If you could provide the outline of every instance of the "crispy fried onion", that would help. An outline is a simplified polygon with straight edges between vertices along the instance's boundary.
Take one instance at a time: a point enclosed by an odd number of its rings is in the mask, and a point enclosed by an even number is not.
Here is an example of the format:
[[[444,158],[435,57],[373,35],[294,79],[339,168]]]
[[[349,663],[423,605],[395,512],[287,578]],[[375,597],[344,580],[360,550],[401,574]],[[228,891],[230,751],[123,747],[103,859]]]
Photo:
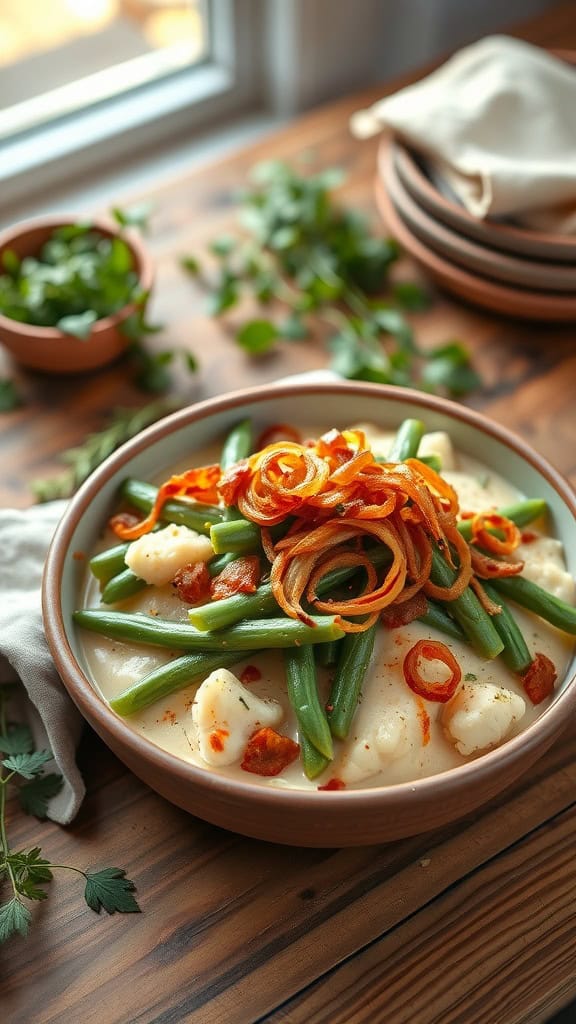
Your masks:
[[[115,535],[124,540],[135,540],[152,530],[161,516],[163,506],[171,498],[189,498],[206,503],[213,503],[219,500],[218,492],[216,488],[221,476],[221,468],[217,465],[211,465],[192,469],[180,474],[174,475],[161,485],[156,496],[153,507],[147,516],[134,524],[127,521],[123,515],[113,517],[110,521],[110,525]]]
[[[492,553],[504,555],[512,553],[522,541],[521,532],[516,524],[506,517],[494,512],[474,514],[471,524],[471,542]]]

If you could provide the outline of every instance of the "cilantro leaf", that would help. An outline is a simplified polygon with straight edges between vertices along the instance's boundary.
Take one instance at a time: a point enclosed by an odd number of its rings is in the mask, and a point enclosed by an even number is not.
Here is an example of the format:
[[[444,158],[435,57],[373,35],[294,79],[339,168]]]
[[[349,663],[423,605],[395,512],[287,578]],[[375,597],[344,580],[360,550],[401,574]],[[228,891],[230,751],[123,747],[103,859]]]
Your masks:
[[[180,258],[180,264],[183,269],[192,276],[197,276],[200,272],[201,268],[199,260],[195,257],[190,255],[186,255]]]
[[[255,319],[243,326],[237,333],[236,338],[239,345],[252,355],[260,355],[269,351],[278,337],[278,328],[270,321],[262,319]]]
[[[434,391],[443,389],[453,397],[458,397],[479,386],[480,380],[470,361],[469,353],[460,342],[454,341],[437,348],[428,354],[428,359],[423,368],[422,379],[425,387]]]
[[[15,897],[11,901],[0,906],[0,944],[7,941],[12,935],[18,933],[23,936],[27,935],[32,918],[31,914],[27,907],[23,904],[19,898]]]
[[[6,770],[16,773],[22,777],[30,780],[40,773],[44,765],[53,758],[52,752],[48,750],[36,751],[28,753],[14,753],[3,761],[3,765]]]
[[[34,749],[34,741],[30,729],[25,725],[19,724],[8,728],[7,732],[0,735],[0,752],[7,754],[28,754]]]
[[[149,202],[132,205],[126,208],[114,207],[111,212],[118,224],[122,227],[134,227],[138,228],[144,232],[148,229],[150,217],[153,211],[153,204]]]
[[[392,293],[395,300],[402,309],[413,312],[418,312],[427,310],[431,304],[431,295],[423,288],[414,282],[403,281],[395,283],[392,288]]]
[[[88,339],[91,332],[92,326],[98,318],[97,313],[93,310],[86,310],[85,312],[77,314],[72,314],[61,317],[57,322],[55,326],[64,333],[75,337],[83,341]]]
[[[141,912],[135,897],[131,894],[135,891],[135,885],[131,880],[126,878],[124,870],[112,867],[103,869],[97,872],[87,872],[84,896],[86,902],[91,909],[98,913],[103,908],[110,914],[115,912],[126,913]]]
[[[35,778],[19,787],[19,796],[20,804],[25,813],[35,816],[40,819],[44,819],[47,814],[49,800],[55,796],[61,791],[63,784],[63,777],[55,772],[35,777]]]

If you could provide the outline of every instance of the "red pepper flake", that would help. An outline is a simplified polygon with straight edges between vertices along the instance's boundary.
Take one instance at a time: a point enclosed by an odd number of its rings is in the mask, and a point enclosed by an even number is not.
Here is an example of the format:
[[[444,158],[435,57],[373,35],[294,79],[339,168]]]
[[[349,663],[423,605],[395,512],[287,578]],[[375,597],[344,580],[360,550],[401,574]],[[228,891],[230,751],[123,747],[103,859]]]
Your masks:
[[[193,605],[205,602],[210,594],[211,578],[205,563],[190,563],[178,570],[172,581],[172,585],[176,590],[178,598],[189,605]]]
[[[72,555],[73,560],[78,561],[82,561],[86,558],[85,552],[79,550],[73,552]]]
[[[537,540],[539,535],[533,531],[527,530],[521,532],[521,543],[526,544],[532,543]]]
[[[524,689],[531,702],[536,705],[546,699],[553,691],[557,676],[554,664],[548,657],[541,653],[536,653],[533,661],[522,677]]]
[[[172,725],[176,724],[177,719],[177,715],[173,710],[167,709],[164,713],[162,721],[166,722],[170,722]]]
[[[209,742],[213,751],[217,753],[223,752],[225,748],[225,741],[229,736],[229,731],[219,728],[212,731],[209,736]]]
[[[346,785],[344,781],[337,777],[333,777],[326,783],[317,787],[318,791],[340,791],[345,789]]]
[[[450,650],[443,642],[428,640],[419,640],[406,654],[403,664],[403,671],[405,679],[410,689],[419,696],[431,701],[444,703],[451,699],[460,683],[461,675],[461,668]],[[422,676],[419,669],[419,659],[426,661],[438,661],[444,664],[449,670],[450,674],[448,678],[443,680],[429,680]]]
[[[280,734],[267,726],[256,731],[249,739],[241,764],[241,768],[248,772],[262,776],[269,777],[278,775],[299,756],[300,745],[289,737]]]
[[[427,746],[430,741],[431,735],[431,723],[430,718],[423,701],[420,696],[416,695],[417,708],[417,712],[421,727],[422,733],[422,738],[423,746]]]
[[[257,555],[250,555],[235,559],[224,568],[210,583],[210,593],[213,600],[219,600],[238,593],[252,593],[256,591],[260,576],[260,561]]]
[[[239,677],[241,682],[245,685],[258,681],[262,678],[262,672],[254,665],[249,664],[244,668]]]

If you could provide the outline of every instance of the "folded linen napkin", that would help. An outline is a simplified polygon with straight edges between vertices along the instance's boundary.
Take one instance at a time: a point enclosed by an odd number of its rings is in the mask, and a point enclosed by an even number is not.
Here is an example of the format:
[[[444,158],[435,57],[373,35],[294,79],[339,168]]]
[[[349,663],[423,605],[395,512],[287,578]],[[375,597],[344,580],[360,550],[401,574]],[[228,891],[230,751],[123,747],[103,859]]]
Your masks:
[[[63,788],[49,803],[48,816],[57,823],[68,824],[78,811],[84,795],[84,785],[76,764],[75,755],[82,728],[82,718],[63,687],[51,657],[44,634],[42,622],[40,588],[44,561],[53,532],[65,508],[65,501],[57,501],[23,510],[0,509],[0,684],[21,679],[24,688],[16,690],[17,719],[29,724],[37,749],[52,749],[55,765],[51,768],[63,776]]]
[[[534,228],[567,232],[576,231],[576,68],[544,50],[508,36],[494,35],[463,48],[429,76],[353,115],[350,128],[357,137],[366,137],[386,129],[429,159],[432,178],[440,174],[470,213],[478,217],[510,217]]]
[[[83,720],[64,688],[52,660],[43,629],[41,606],[41,581],[46,554],[53,534],[66,506],[65,501],[56,501],[22,510],[0,508],[0,684],[21,680],[23,687],[16,690],[16,719],[28,723],[37,749],[52,749],[55,765],[48,765],[47,770],[58,771],[64,779],[62,790],[49,802],[48,817],[61,824],[67,824],[76,816],[86,790],[75,761],[76,748],[81,735]],[[334,381],[340,379],[329,370],[317,370],[291,376],[275,382],[280,385],[289,381]]]

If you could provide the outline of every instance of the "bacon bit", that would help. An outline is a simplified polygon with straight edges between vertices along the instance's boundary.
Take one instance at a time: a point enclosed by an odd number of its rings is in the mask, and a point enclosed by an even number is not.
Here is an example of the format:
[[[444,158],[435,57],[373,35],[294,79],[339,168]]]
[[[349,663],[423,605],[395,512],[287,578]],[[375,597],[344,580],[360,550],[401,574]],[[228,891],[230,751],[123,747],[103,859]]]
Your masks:
[[[521,543],[526,544],[532,543],[538,539],[539,535],[533,531],[527,530],[521,532]]]
[[[533,661],[522,677],[524,689],[531,702],[536,705],[546,699],[553,691],[557,677],[557,673],[554,664],[548,657],[541,653],[536,653]]]
[[[229,735],[229,731],[219,728],[212,731],[209,736],[209,742],[211,747],[214,752],[219,753],[223,752],[225,748],[225,742]]]
[[[240,767],[247,772],[267,777],[278,775],[298,757],[300,749],[299,744],[289,737],[280,734],[267,726],[256,731],[249,739]]]
[[[382,610],[381,616],[382,620],[387,628],[392,630],[406,625],[423,615],[428,611],[428,602],[425,595],[420,591],[411,598],[405,602],[392,604]]]
[[[162,721],[169,722],[173,725],[177,722],[177,715],[173,710],[167,709],[164,714]]]
[[[127,512],[123,512],[117,514],[110,518],[108,525],[113,532],[119,535],[117,531],[120,529],[131,529],[137,525],[142,521],[138,516],[133,513]]]
[[[166,502],[171,498],[179,497],[190,498],[198,501],[210,503],[217,503],[219,499],[217,487],[221,477],[221,470],[219,464],[190,469],[181,474],[174,475],[164,482],[159,489],[152,509],[145,518],[133,525],[129,525],[119,516],[115,517],[110,521],[110,525],[116,535],[124,540],[134,540],[151,531],[160,517],[161,510]]]
[[[262,678],[262,672],[255,666],[250,664],[245,667],[239,677],[241,682],[245,685],[258,681]]]
[[[210,595],[211,579],[209,572],[205,563],[191,563],[179,569],[172,580],[172,585],[176,590],[178,598],[189,605],[194,605],[206,601]]]
[[[288,440],[300,443],[302,439],[300,432],[290,425],[283,423],[279,423],[271,426],[264,430],[259,437],[256,444],[256,450],[260,450],[272,443]]]
[[[219,493],[227,506],[232,506],[237,504],[237,497],[244,487],[247,486],[252,476],[252,470],[248,459],[243,459],[232,465],[225,473],[221,479],[219,485]]]
[[[418,717],[420,721],[422,732],[422,738],[423,746],[427,746],[430,741],[431,735],[431,720],[422,699],[419,695],[416,695],[417,711]]]
[[[500,554],[511,554],[521,541],[521,534],[518,526],[506,517],[494,512],[476,514],[472,520],[472,529],[471,542],[493,553]],[[504,538],[497,537],[492,531],[503,532]]]
[[[345,789],[346,785],[344,781],[337,777],[333,777],[326,783],[317,787],[318,791],[340,791]]]
[[[257,555],[250,555],[235,559],[224,568],[210,583],[210,593],[212,600],[219,600],[237,593],[252,593],[256,591],[260,576],[260,561]]]
[[[445,703],[453,697],[461,679],[461,668],[450,650],[443,642],[428,640],[419,640],[406,654],[403,664],[403,672],[406,681],[411,690],[419,696],[431,701]],[[426,661],[440,661],[450,670],[450,676],[445,680],[427,680],[420,674],[418,665],[419,659]]]

